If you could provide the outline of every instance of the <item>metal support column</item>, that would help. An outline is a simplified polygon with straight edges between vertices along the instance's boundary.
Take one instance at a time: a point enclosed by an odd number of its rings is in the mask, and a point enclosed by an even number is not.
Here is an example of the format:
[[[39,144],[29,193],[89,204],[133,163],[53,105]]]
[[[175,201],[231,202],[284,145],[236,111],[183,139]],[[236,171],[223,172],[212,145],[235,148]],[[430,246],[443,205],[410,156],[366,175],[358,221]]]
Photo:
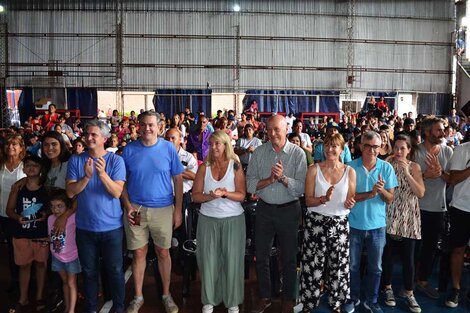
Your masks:
[[[7,98],[6,87],[6,83],[8,63],[8,38],[7,25],[6,20],[4,16],[5,13],[0,13],[0,94],[0,103],[1,107],[0,114],[0,127],[4,128],[10,126],[11,124],[10,112]]]
[[[240,12],[235,12],[234,15],[235,27],[234,25],[235,33],[235,38],[234,36],[235,44],[235,55],[233,73],[233,81],[234,103],[234,111],[236,115],[238,112],[239,103],[240,83],[240,42],[241,38],[240,29]]]
[[[124,105],[123,82],[123,0],[116,1],[116,82],[115,80],[116,88],[116,104],[118,111],[120,111],[123,116],[124,112]]]
[[[356,0],[349,0],[348,8],[347,31],[348,46],[347,47],[347,69],[346,86],[349,97],[351,99],[353,98],[353,94],[356,77],[354,62],[355,62],[354,57],[354,43],[353,41],[354,37],[355,19],[356,9],[355,4]]]

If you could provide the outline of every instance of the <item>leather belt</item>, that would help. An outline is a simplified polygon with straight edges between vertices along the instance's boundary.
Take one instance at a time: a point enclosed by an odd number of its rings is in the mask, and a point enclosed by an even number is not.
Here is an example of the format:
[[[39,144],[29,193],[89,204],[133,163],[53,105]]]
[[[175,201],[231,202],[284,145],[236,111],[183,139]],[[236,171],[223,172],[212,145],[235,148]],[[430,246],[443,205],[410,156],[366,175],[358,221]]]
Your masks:
[[[273,206],[279,208],[281,208],[291,206],[297,204],[299,201],[300,200],[296,200],[281,204],[272,204],[268,203],[261,199],[258,201],[260,201],[269,206]]]

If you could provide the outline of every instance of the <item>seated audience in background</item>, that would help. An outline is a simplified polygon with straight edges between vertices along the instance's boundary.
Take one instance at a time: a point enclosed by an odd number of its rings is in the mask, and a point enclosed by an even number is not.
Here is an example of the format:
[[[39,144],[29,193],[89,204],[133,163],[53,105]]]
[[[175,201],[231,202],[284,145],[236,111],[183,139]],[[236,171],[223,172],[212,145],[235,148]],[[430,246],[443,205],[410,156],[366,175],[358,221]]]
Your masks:
[[[309,166],[313,164],[314,162],[312,155],[309,151],[302,147],[302,143],[301,139],[299,135],[295,133],[290,133],[288,136],[288,141],[300,147],[304,151],[306,156],[307,166]]]
[[[303,122],[299,120],[295,120],[293,123],[293,129],[292,133],[294,133],[298,135],[301,139],[302,143],[302,147],[312,154],[313,148],[312,143],[310,137],[307,133],[302,132],[303,128]]]
[[[244,169],[246,170],[252,155],[256,148],[262,145],[262,143],[260,139],[254,136],[254,127],[250,124],[245,124],[244,129],[243,136],[237,140],[234,150],[235,154],[237,154]]]

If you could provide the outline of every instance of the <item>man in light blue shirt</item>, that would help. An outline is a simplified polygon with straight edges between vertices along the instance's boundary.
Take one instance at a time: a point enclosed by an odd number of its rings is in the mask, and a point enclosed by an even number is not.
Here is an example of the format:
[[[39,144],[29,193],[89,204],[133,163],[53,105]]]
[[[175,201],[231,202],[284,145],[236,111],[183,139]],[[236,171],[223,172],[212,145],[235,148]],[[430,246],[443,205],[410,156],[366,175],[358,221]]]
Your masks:
[[[399,185],[393,167],[389,163],[377,158],[378,152],[381,145],[381,138],[379,134],[373,131],[368,131],[362,135],[361,144],[362,157],[348,163],[356,172],[356,204],[352,209],[349,216],[350,230],[350,249],[351,299],[343,308],[345,312],[354,312],[354,307],[359,304],[361,279],[360,274],[360,266],[363,244],[367,247],[368,266],[367,270],[366,299],[363,306],[371,313],[383,313],[377,302],[382,269],[381,267],[383,250],[385,245],[386,231],[386,205],[393,201],[394,189]]]

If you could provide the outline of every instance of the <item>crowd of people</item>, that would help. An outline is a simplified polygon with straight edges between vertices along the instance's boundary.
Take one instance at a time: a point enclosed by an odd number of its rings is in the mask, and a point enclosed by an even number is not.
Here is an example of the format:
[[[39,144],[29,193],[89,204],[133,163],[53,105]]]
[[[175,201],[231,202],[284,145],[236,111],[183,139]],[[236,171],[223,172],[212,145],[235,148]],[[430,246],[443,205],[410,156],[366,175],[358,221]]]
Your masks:
[[[396,307],[397,288],[392,289],[393,257],[397,250],[401,257],[403,290],[399,292],[412,312],[418,313],[422,310],[413,293],[418,291],[433,299],[439,298],[439,293],[430,281],[435,255],[448,223],[450,227],[448,243],[452,287],[444,303],[453,309],[459,305],[464,254],[470,235],[470,165],[470,120],[457,115],[454,108],[448,117],[399,115],[388,107],[384,99],[377,102],[371,97],[364,113],[342,112],[340,124],[328,117],[303,121],[290,114],[286,117],[275,113],[265,121],[260,120],[256,110],[242,112],[238,119],[234,111],[218,112],[214,118],[201,112],[193,114],[189,108],[168,118],[152,110],[122,117],[117,110],[108,118],[99,116],[85,123],[71,117],[68,111],[61,117],[53,104],[45,115],[30,117],[22,128],[1,129],[0,138],[0,218],[2,234],[8,248],[11,291],[18,289],[19,297],[11,312],[22,313],[30,306],[29,291],[31,268],[35,267],[36,283],[34,304],[39,311],[48,306],[44,289],[47,274],[49,288],[63,298],[65,312],[74,313],[78,297],[77,276],[83,278],[84,312],[98,312],[99,268],[105,271],[115,312],[137,313],[144,303],[143,284],[148,248],[155,249],[163,289],[162,301],[167,313],[179,312],[170,292],[172,265],[170,250],[174,233],[181,225],[190,202],[200,203],[196,239],[196,257],[200,275],[202,312],[209,313],[222,302],[230,313],[238,312],[244,301],[246,226],[243,204],[247,201],[256,201],[255,248],[258,297],[252,308],[252,313],[262,313],[272,304],[271,253],[274,241],[281,252],[279,271],[282,277],[282,312],[292,312],[295,305],[300,302],[303,312],[311,312],[318,306],[324,293],[328,293],[328,304],[334,312],[354,312],[360,303],[371,313],[382,312],[381,305]],[[133,253],[132,264],[134,296],[126,305],[122,245]],[[300,266],[300,280],[297,274],[298,262]],[[378,303],[382,292],[383,304]]]

